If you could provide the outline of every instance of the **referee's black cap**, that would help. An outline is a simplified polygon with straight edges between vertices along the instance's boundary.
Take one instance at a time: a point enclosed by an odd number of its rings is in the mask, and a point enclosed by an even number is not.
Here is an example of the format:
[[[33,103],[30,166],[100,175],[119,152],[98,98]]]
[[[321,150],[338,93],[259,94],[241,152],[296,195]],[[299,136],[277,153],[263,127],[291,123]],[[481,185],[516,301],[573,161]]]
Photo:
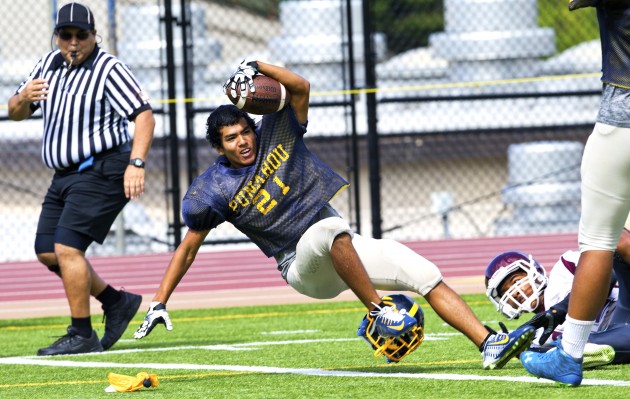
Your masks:
[[[84,30],[93,30],[95,26],[94,16],[90,9],[86,6],[79,3],[73,2],[65,5],[60,8],[57,15],[55,30],[59,30],[60,28],[69,26],[73,27],[77,27]]]

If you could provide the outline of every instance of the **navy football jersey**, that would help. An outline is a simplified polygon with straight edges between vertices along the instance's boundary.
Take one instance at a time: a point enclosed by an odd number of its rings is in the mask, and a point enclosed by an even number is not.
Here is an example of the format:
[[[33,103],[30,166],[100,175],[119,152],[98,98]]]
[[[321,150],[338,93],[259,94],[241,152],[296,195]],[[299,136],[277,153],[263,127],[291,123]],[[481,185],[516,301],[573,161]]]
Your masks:
[[[630,2],[626,1],[609,1],[597,7],[597,13],[599,25],[602,55],[602,81],[619,87],[630,88]]]
[[[249,237],[269,258],[300,237],[320,210],[339,192],[349,185],[344,179],[319,160],[305,145],[303,138],[306,129],[297,120],[291,108],[287,106],[284,110],[263,117],[262,122],[256,133],[258,146],[256,160],[253,165],[241,168],[231,168],[224,156],[220,156],[214,164],[194,180],[183,199],[182,210],[184,221],[188,227],[194,230],[208,230],[225,221],[232,223],[237,229]]]
[[[630,0],[607,0],[601,2],[597,7],[597,12],[600,34],[602,57],[602,80],[604,84],[600,108],[597,118],[598,122],[619,127],[630,128],[630,107],[628,106],[630,97]]]

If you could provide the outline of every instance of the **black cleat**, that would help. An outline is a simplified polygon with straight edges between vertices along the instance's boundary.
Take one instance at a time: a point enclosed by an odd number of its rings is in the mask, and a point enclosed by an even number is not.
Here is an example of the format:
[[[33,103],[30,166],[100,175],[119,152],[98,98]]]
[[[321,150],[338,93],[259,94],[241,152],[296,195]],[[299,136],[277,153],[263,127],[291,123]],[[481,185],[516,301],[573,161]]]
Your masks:
[[[104,350],[108,349],[118,341],[137,312],[142,302],[142,296],[124,291],[121,291],[121,297],[119,301],[108,307],[103,306],[105,325],[105,332],[100,342]]]
[[[75,328],[70,325],[67,330],[67,334],[61,337],[48,347],[39,349],[37,353],[38,356],[44,356],[87,353],[96,352],[102,352],[103,348],[94,330],[89,338],[78,335]]]

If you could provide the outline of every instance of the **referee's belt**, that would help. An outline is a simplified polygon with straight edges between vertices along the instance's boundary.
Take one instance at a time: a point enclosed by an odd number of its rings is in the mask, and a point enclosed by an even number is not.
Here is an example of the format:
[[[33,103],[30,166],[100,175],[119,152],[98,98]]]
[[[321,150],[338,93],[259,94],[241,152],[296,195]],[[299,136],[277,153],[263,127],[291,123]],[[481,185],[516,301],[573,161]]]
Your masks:
[[[55,168],[56,172],[66,173],[71,172],[78,171],[82,171],[91,167],[94,161],[107,157],[109,155],[117,153],[130,152],[132,148],[128,142],[91,156],[85,160],[79,163],[73,164],[67,167],[63,168]]]

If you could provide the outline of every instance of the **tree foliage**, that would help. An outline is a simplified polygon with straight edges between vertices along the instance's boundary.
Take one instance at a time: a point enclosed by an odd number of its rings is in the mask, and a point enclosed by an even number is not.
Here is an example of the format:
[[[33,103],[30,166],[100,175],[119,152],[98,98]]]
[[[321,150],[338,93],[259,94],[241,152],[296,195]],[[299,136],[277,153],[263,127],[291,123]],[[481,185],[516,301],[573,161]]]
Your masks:
[[[414,48],[427,46],[429,35],[435,32],[444,31],[444,9],[442,0],[374,0],[372,4],[374,31],[385,33],[387,40],[387,48],[393,55]]]
[[[550,27],[555,30],[557,51],[561,52],[582,42],[600,38],[595,8],[585,8],[570,12],[566,2],[562,2],[545,0],[538,0],[538,18],[540,27]]]

